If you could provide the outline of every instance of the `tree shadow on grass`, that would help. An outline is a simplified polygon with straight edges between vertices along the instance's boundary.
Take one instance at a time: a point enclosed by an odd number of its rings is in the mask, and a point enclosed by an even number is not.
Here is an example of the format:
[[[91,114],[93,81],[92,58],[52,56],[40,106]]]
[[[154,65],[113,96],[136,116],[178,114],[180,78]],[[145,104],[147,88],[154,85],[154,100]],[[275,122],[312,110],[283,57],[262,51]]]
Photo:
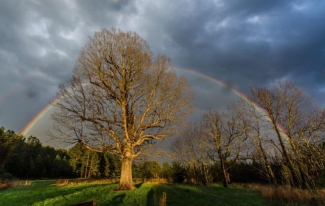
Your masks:
[[[112,201],[109,202],[110,205],[121,205],[123,202],[123,200],[126,195],[125,193],[118,195],[113,198]]]
[[[139,183],[134,185],[137,189],[141,187],[143,183],[143,182]]]
[[[151,188],[147,195],[147,202],[146,206],[153,206],[158,205],[157,203],[156,192],[153,188]]]
[[[258,194],[254,192],[241,188],[224,188],[220,186],[216,186],[212,185],[210,186],[188,185],[183,184],[175,185],[167,185],[161,184],[159,185],[155,185],[147,195],[147,206],[158,206],[161,197],[163,192],[165,192],[167,196],[167,205],[171,206],[184,205],[205,205],[209,206],[220,205],[250,205],[254,206],[261,205],[271,205],[266,201]]]

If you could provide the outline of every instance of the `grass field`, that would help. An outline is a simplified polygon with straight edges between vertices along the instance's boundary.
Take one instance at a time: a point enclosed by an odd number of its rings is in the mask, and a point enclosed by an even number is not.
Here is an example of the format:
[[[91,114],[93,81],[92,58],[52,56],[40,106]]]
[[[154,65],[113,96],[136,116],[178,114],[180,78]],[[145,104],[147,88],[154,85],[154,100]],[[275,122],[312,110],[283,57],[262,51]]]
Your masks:
[[[53,184],[55,181],[43,181],[42,180],[32,182],[31,186],[11,188],[0,191],[0,205],[13,205],[17,206],[34,205],[36,206],[45,205],[65,206],[94,200],[99,205],[137,205],[152,206],[159,205],[159,201],[163,192],[166,193],[168,206],[175,205],[198,205],[202,206],[217,205],[270,205],[270,203],[263,199],[260,194],[248,189],[232,187],[230,188],[224,188],[219,185],[205,187],[201,186],[179,185],[155,184],[137,184],[135,189],[131,191],[115,191],[116,184],[89,184],[67,185],[62,186]]]

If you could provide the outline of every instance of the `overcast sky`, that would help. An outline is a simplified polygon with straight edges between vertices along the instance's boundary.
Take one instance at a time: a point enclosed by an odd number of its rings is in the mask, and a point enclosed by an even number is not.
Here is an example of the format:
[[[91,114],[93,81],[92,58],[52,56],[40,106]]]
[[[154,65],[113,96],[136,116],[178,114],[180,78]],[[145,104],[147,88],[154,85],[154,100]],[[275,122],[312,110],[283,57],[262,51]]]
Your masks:
[[[1,0],[0,8],[0,125],[19,133],[49,102],[56,92],[58,85],[71,77],[73,67],[81,49],[87,42],[89,36],[103,28],[115,27],[125,31],[135,31],[146,40],[155,54],[162,53],[170,57],[176,67],[194,70],[224,82],[233,88],[248,95],[250,86],[265,86],[277,81],[289,80],[294,82],[313,98],[315,103],[325,108],[325,1],[321,0],[206,0],[83,0]],[[187,76],[197,96],[196,103],[200,111],[212,107],[223,107],[235,97],[233,92],[205,78],[179,70],[176,72]],[[28,134],[36,136],[47,145],[45,132],[51,125],[49,118],[51,109],[32,129]]]

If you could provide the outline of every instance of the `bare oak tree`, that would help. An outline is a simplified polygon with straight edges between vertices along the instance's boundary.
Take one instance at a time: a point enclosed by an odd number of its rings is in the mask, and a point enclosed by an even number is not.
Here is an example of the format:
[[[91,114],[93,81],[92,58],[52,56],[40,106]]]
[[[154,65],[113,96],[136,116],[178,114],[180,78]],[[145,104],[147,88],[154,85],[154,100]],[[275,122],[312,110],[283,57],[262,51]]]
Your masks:
[[[119,155],[122,163],[119,189],[133,189],[132,170],[132,163],[135,158],[140,155],[153,140],[159,140],[176,131],[179,126],[193,110],[192,102],[193,94],[185,77],[178,78],[175,72],[171,69],[172,65],[171,60],[164,55],[153,55],[146,41],[133,32],[125,33],[116,29],[109,30],[103,29],[90,38],[88,44],[83,48],[75,65],[73,79],[59,86],[59,91],[53,103],[56,109],[52,116],[55,121],[53,136],[72,143],[79,142],[87,148],[99,152],[109,151]]]

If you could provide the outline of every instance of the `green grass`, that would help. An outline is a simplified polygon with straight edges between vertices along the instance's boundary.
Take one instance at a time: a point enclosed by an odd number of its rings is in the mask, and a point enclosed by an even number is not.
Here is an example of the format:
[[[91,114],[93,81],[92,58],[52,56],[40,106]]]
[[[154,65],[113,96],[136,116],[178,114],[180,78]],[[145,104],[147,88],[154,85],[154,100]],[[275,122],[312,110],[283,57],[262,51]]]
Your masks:
[[[206,187],[202,186],[178,185],[168,185],[162,184],[158,185],[150,184],[138,184],[134,190],[130,191],[115,191],[116,184],[86,184],[62,186],[54,185],[52,181],[34,181],[30,187],[10,188],[0,192],[0,205],[13,205],[17,206],[28,205],[38,206],[43,205],[55,206],[76,204],[81,202],[96,201],[98,205],[127,205],[154,206],[159,205],[159,200],[163,191],[167,193],[167,205],[199,205],[203,206],[216,205],[268,205],[269,203],[262,198],[260,194],[247,189],[233,187],[229,188],[224,188],[218,185]]]

